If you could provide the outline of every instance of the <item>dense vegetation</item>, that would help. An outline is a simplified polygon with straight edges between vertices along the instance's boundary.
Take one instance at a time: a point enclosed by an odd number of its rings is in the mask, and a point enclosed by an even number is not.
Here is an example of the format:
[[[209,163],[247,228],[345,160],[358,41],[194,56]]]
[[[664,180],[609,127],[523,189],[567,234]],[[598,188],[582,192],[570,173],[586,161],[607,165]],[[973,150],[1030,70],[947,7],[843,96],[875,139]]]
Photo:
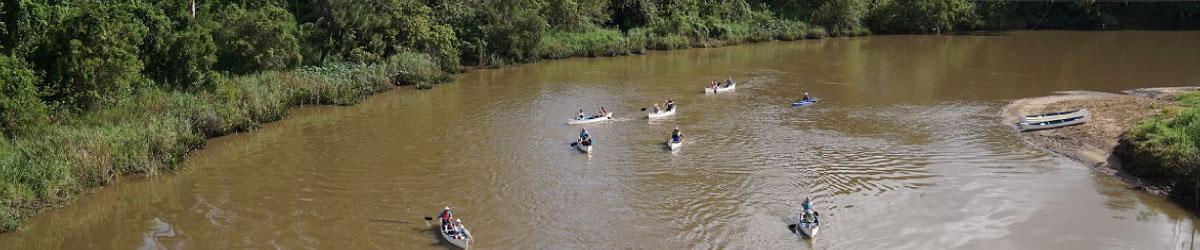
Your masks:
[[[1163,181],[1176,187],[1172,191],[1177,194],[1194,194],[1200,186],[1200,92],[1192,92],[1178,96],[1179,107],[1166,107],[1162,113],[1141,122],[1124,136],[1118,153],[1130,160],[1123,166],[1126,170],[1135,175]]]
[[[351,104],[374,92],[405,84],[426,88],[467,67],[483,67],[575,56],[606,56],[640,53],[648,49],[678,49],[770,40],[788,40],[883,33],[935,33],[982,29],[1049,28],[1193,28],[1200,24],[1200,3],[1069,3],[944,0],[390,0],[368,1],[334,0],[216,0],[212,1],[94,0],[63,1],[17,0],[0,2],[0,208],[0,231],[14,229],[24,215],[43,207],[61,204],[82,190],[112,182],[117,175],[132,173],[152,174],[173,167],[206,138],[253,128],[262,122],[280,119],[289,106],[308,104]]]

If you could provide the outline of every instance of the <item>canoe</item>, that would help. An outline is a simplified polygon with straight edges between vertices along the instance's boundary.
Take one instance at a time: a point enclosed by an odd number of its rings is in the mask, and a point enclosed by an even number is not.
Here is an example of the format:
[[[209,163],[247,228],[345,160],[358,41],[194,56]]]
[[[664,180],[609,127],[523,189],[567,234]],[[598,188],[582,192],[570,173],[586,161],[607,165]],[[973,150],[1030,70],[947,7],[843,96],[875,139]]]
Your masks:
[[[1029,115],[1021,117],[1019,122],[1025,123],[1036,122],[1043,122],[1066,119],[1076,117],[1080,117],[1085,115],[1089,115],[1091,113],[1086,109],[1079,109],[1075,110],[1067,111],[1050,113],[1033,115]]]
[[[590,143],[586,145],[583,144],[585,143],[580,142],[579,143],[575,143],[575,147],[580,151],[582,152],[590,155],[594,143]]]
[[[666,111],[662,111],[655,113],[656,112],[651,112],[647,114],[648,119],[652,119],[661,118],[674,115],[675,114],[678,107],[676,105],[675,107],[671,109]]]
[[[712,88],[705,88],[705,93],[709,93],[713,94],[721,92],[725,92],[735,90],[736,86],[736,83],[734,83],[727,87],[723,87],[719,86],[715,90]]]
[[[1074,125],[1081,124],[1090,120],[1090,114],[1084,112],[1083,116],[1069,118],[1049,121],[1037,122],[1028,122],[1018,123],[1018,127],[1020,131],[1028,131],[1057,128]]]
[[[567,123],[571,125],[580,124],[591,123],[595,122],[611,120],[612,114],[614,113],[610,112],[605,116],[595,116],[584,119],[570,119]]]
[[[813,99],[811,100],[807,100],[796,102],[795,102],[791,105],[794,107],[801,107],[810,105],[814,104],[818,102],[818,100]]]
[[[668,139],[666,142],[667,147],[672,151],[676,151],[677,150],[681,147],[682,143],[682,140],[681,140],[677,142],[674,141],[670,138],[668,138]]]
[[[451,244],[460,248],[464,249],[468,249],[470,244],[473,242],[473,238],[470,233],[464,225],[461,228],[462,239],[452,237],[450,233],[446,231],[445,222],[439,218],[438,220],[439,224],[439,231],[442,237]],[[453,235],[459,235],[457,232]]]
[[[795,232],[800,234],[805,237],[810,238],[815,238],[815,237],[819,231],[820,222],[819,217],[819,213],[814,212],[814,222],[806,222],[802,220],[802,215],[798,216],[795,220],[796,223],[794,224]]]

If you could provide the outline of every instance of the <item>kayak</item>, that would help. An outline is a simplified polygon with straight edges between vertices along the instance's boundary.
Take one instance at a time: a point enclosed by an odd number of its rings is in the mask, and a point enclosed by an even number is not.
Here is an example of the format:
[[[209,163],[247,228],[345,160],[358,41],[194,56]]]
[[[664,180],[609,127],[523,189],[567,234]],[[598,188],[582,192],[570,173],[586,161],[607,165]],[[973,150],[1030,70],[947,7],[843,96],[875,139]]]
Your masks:
[[[814,104],[818,102],[818,100],[814,99],[810,99],[812,100],[806,100],[792,103],[792,106],[795,107],[801,107],[810,105]]]
[[[676,142],[669,138],[666,143],[667,147],[672,151],[678,150],[681,146],[682,144],[682,140]]]
[[[570,119],[567,123],[571,125],[580,124],[591,123],[596,122],[610,120],[613,114],[614,113],[610,112],[607,115],[603,116],[596,116],[590,117],[583,119]]]
[[[593,143],[588,143],[590,144],[585,145],[581,142],[577,142],[579,143],[575,143],[575,147],[580,151],[582,152],[590,155],[591,151],[592,151]]]
[[[438,230],[443,238],[453,245],[463,249],[469,248],[469,245],[473,242],[473,238],[468,230],[466,229],[465,225],[461,227],[461,232],[448,232],[446,229],[446,221],[440,219],[436,219],[439,221],[439,230]]]
[[[676,113],[677,107],[677,106],[670,109],[671,110],[656,112],[658,113],[652,112],[648,113],[648,119],[652,119],[661,118],[674,115]]]
[[[1086,115],[1090,115],[1090,112],[1086,109],[1079,109],[1077,110],[1067,111],[1050,113],[1034,115],[1029,115],[1021,117],[1019,122],[1023,123],[1036,122],[1043,122],[1066,119],[1068,118],[1085,116]]]
[[[717,86],[719,87],[715,89],[711,88],[705,88],[705,93],[711,93],[713,94],[721,92],[725,92],[735,90],[736,84],[737,83],[733,83],[726,87]]]
[[[814,212],[814,220],[811,222],[807,222],[803,220],[802,215],[797,217],[795,221],[794,227],[796,232],[802,234],[802,236],[806,237],[811,239],[815,237],[819,231],[820,222],[819,217],[819,213]]]

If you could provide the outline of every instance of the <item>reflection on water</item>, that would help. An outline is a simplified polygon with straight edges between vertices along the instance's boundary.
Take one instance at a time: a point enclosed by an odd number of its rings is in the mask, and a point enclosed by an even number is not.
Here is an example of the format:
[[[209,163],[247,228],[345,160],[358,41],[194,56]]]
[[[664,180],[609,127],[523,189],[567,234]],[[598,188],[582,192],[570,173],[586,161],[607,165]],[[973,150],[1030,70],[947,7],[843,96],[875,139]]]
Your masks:
[[[1195,218],[1164,199],[1136,192],[1112,177],[1022,143],[996,116],[1000,107],[1012,99],[1074,89],[1113,91],[1146,86],[1176,85],[1199,82],[1200,32],[1018,32],[999,36],[888,36],[767,43],[723,48],[660,52],[639,56],[561,60],[504,69],[477,70],[459,76],[458,82],[426,91],[403,89],[385,93],[352,107],[311,107],[294,110],[289,118],[253,132],[216,139],[188,159],[182,172],[144,179],[135,178],[85,196],[71,206],[41,214],[19,232],[0,235],[4,248],[438,248],[446,247],[422,218],[449,204],[477,236],[476,247],[513,249],[638,248],[971,248],[1185,248],[1194,242]],[[585,125],[596,139],[595,154],[586,157],[569,146],[581,127],[563,124],[580,109],[592,110],[606,105],[618,115],[617,121]],[[812,196],[823,217],[822,235],[813,241],[801,240],[785,226],[806,196]],[[640,109],[673,97],[681,109],[675,117],[648,122]],[[737,92],[703,95],[707,80],[730,77],[739,80]],[[676,125],[689,137],[680,152],[669,153],[662,144]],[[824,100],[808,107],[790,107],[806,91]]]

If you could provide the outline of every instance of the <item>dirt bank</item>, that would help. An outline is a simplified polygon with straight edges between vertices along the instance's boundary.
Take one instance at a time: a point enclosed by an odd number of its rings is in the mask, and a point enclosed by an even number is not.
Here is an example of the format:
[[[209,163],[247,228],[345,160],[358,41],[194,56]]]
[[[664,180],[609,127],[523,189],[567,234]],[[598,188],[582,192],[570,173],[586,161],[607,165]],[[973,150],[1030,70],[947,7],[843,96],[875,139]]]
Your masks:
[[[1001,110],[1002,123],[1015,127],[1020,116],[1024,115],[1063,111],[1087,108],[1092,114],[1091,121],[1083,124],[1061,128],[1026,132],[1018,132],[1019,137],[1032,144],[1078,161],[1099,171],[1111,174],[1132,184],[1135,188],[1162,195],[1169,193],[1169,187],[1157,186],[1125,173],[1121,169],[1121,160],[1112,153],[1118,144],[1120,136],[1130,129],[1140,121],[1158,112],[1160,107],[1182,89],[1178,88],[1155,88],[1125,91],[1127,94],[1120,94],[1086,91],[1074,91],[1058,92],[1051,96],[1020,99],[1012,102]]]

